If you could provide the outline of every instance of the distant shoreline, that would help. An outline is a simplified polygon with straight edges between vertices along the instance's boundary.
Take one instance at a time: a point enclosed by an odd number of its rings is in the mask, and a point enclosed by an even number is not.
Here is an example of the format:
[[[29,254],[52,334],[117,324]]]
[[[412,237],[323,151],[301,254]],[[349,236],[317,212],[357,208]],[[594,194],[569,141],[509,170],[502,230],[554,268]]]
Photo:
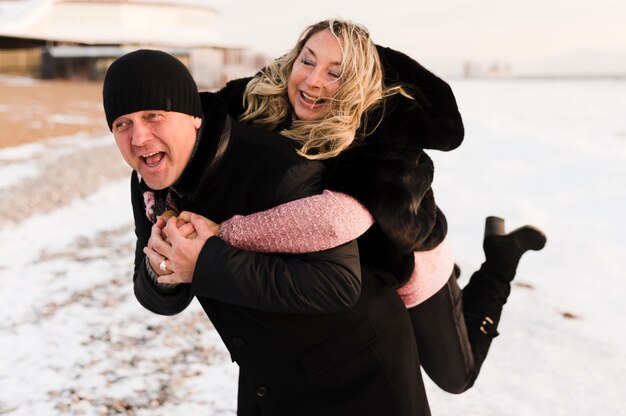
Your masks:
[[[478,76],[474,77],[464,77],[460,76],[452,77],[447,77],[447,79],[462,80],[477,80],[500,81],[510,81],[541,80],[553,81],[566,80],[575,80],[586,81],[603,80],[626,81],[626,74],[602,75],[595,75],[591,74],[585,75],[554,75],[545,74],[541,75],[522,75],[500,76],[501,77],[493,76],[494,77],[486,76],[482,77]]]

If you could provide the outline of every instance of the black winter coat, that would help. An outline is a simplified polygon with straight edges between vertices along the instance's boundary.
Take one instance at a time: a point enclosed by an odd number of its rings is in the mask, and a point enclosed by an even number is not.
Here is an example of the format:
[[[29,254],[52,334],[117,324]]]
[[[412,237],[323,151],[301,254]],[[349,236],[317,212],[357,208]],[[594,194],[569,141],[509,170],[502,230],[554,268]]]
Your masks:
[[[404,306],[393,289],[380,283],[383,279],[366,267],[360,272],[357,248],[354,242],[326,251],[300,255],[265,255],[245,252],[229,246],[217,238],[210,238],[201,251],[191,284],[182,284],[167,292],[160,291],[148,276],[142,249],[147,243],[152,223],[147,218],[138,178],[133,174],[131,188],[137,238],[134,284],[136,296],[140,303],[153,312],[167,315],[181,312],[196,296],[240,368],[238,414],[243,416],[262,415],[406,415],[429,414],[410,323]],[[297,157],[293,141],[281,136],[233,123],[229,132],[224,106],[213,94],[202,94],[205,122],[193,159],[180,180],[172,187],[181,210],[191,210],[219,222],[237,214],[246,214],[267,209],[278,204],[319,192],[325,165]],[[216,153],[222,154],[217,165],[208,164]]]
[[[377,46],[387,85],[401,85],[414,99],[397,94],[386,100],[384,105],[375,110],[369,119],[378,120],[382,111],[382,121],[374,131],[365,136],[364,128],[358,134],[353,145],[337,157],[327,160],[328,173],[324,184],[325,188],[346,193],[360,201],[374,216],[376,224],[358,239],[362,264],[390,272],[388,285],[400,286],[409,278],[414,267],[413,251],[429,250],[440,244],[447,232],[447,223],[444,215],[435,203],[432,187],[434,165],[424,149],[447,151],[457,148],[463,142],[464,128],[454,95],[449,85],[407,55],[389,48]],[[250,77],[229,82],[218,94],[226,101],[230,116],[237,117],[243,113],[243,94]]]

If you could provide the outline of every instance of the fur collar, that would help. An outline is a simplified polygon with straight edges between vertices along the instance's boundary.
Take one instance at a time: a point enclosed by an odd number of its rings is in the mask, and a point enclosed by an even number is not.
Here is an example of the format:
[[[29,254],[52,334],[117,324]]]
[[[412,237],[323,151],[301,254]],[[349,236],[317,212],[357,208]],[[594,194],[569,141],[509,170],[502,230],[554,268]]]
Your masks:
[[[385,137],[387,141],[391,140],[400,145],[408,147],[446,151],[455,149],[462,143],[464,136],[464,127],[453,92],[447,83],[429,71],[416,61],[404,54],[387,47],[377,46],[383,68],[385,82],[388,86],[400,85],[415,99],[411,100],[399,94],[392,96],[379,111],[384,111],[384,117],[374,136],[365,140],[377,140],[377,136]]]
[[[431,158],[423,151],[392,146],[387,143],[378,143],[351,148],[333,160],[326,185],[330,189],[346,193],[356,198],[372,213],[378,225],[390,241],[403,253],[433,249],[443,239],[447,230],[445,218],[435,203],[434,196],[431,186],[434,173],[434,167]]]

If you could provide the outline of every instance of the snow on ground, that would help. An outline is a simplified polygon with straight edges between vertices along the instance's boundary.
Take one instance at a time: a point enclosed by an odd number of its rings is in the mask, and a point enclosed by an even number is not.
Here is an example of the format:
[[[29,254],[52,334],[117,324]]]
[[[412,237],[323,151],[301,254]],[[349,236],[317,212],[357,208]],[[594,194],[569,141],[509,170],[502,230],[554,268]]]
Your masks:
[[[609,81],[460,81],[453,84],[466,124],[466,143],[452,153],[431,152],[436,166],[435,195],[448,218],[451,242],[463,272],[462,285],[483,260],[481,246],[484,217],[491,214],[505,217],[509,231],[528,222],[540,226],[549,237],[544,251],[527,254],[522,261],[511,298],[505,308],[500,331],[475,387],[460,396],[447,394],[428,381],[429,400],[434,415],[619,415],[626,409],[623,387],[626,381],[626,337],[619,324],[626,311],[622,298],[626,285],[623,278],[626,226],[621,216],[626,206],[626,118],[626,83]],[[76,157],[70,166],[90,184],[73,198],[55,199],[54,210],[24,210],[23,221],[0,221],[0,415],[91,415],[122,414],[153,415],[235,415],[237,370],[197,303],[177,317],[160,317],[143,310],[134,299],[131,281],[134,239],[127,180],[113,174],[108,181],[93,178],[86,172],[104,168],[86,157]],[[0,150],[0,205],[11,200],[19,184],[45,177],[51,159],[65,164],[71,138],[64,141]],[[93,156],[115,150],[102,139],[76,141],[75,152]]]
[[[499,333],[481,375],[473,389],[459,397],[451,397],[433,387],[429,391],[434,414],[497,415],[624,415],[626,400],[623,387],[626,380],[626,335],[618,324],[626,312],[623,296],[626,285],[623,275],[626,265],[626,224],[623,220],[626,204],[626,118],[626,83],[614,81],[533,81],[503,82],[473,81],[453,84],[466,125],[466,141],[455,153],[433,153],[436,169],[435,194],[450,223],[450,239],[464,274],[462,285],[483,259],[480,244],[484,216],[493,215],[505,217],[508,231],[527,223],[538,225],[546,232],[549,241],[543,251],[527,253],[522,260],[516,279],[524,287],[516,286],[505,309]]]
[[[0,191],[13,185],[18,184],[28,178],[34,178],[41,174],[48,166],[44,163],[42,163],[42,159],[51,164],[58,164],[63,156],[76,154],[78,149],[89,151],[95,148],[106,146],[110,146],[112,140],[108,137],[96,138],[89,138],[86,136],[78,135],[77,136],[54,138],[45,141],[35,142],[16,147],[7,148],[0,151]]]
[[[158,409],[158,414],[172,414],[172,402],[182,414],[196,414],[201,403],[204,409],[215,403],[217,409],[230,399],[231,410],[236,375],[215,333],[197,307],[175,318],[163,318],[144,311],[134,300],[130,280],[134,247],[131,210],[127,201],[128,183],[126,179],[106,186],[87,198],[45,215],[33,217],[18,225],[2,228],[2,247],[0,308],[2,341],[0,352],[3,371],[0,377],[0,412],[15,409],[14,414],[34,415],[61,414],[98,414],[120,406],[129,409]],[[196,385],[201,375],[207,375],[217,385]],[[189,403],[182,403],[188,395],[196,397]],[[218,378],[209,376],[218,371]]]

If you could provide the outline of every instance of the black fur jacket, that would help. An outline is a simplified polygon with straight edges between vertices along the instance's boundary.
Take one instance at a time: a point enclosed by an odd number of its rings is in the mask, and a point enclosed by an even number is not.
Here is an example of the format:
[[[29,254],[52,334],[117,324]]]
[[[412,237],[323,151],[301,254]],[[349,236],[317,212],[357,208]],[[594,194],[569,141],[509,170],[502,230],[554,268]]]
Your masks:
[[[431,186],[435,167],[424,149],[447,151],[457,148],[463,142],[464,128],[454,95],[449,85],[408,56],[392,49],[377,46],[384,70],[385,80],[388,85],[400,84],[414,99],[397,94],[387,99],[384,105],[375,110],[384,114],[382,121],[375,130],[367,135],[358,134],[354,144],[340,155],[327,161],[329,172],[325,187],[351,195],[367,207],[377,223],[359,239],[362,263],[391,273],[389,284],[401,284],[407,280],[414,266],[412,252],[432,249],[442,241],[448,231],[445,217],[436,204]],[[251,78],[230,81],[218,94],[226,101],[231,116],[238,117],[244,110],[242,100],[244,89]],[[369,119],[377,119],[377,113]]]

